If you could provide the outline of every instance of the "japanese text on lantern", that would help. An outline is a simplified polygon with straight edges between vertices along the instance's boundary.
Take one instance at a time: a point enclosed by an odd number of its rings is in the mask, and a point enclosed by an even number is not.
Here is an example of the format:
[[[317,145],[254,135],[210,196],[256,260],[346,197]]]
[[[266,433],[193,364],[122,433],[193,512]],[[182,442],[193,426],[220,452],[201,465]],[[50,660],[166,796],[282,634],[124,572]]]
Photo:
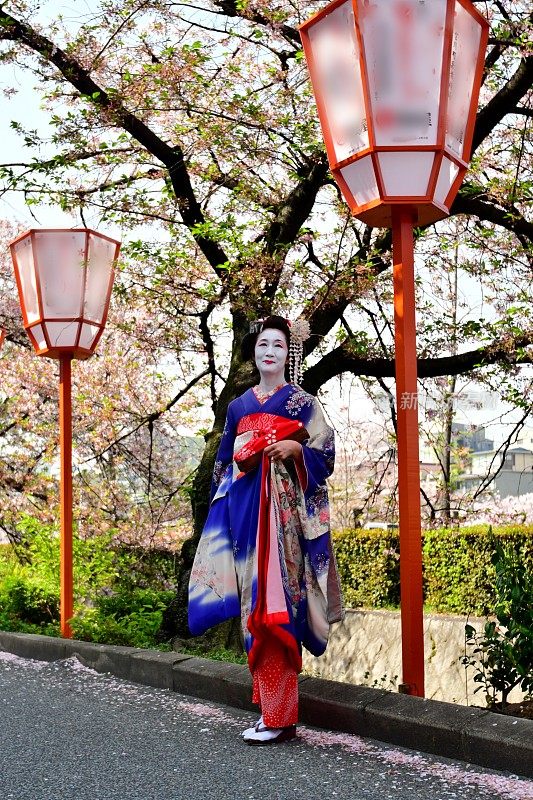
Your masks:
[[[377,146],[436,144],[437,139],[440,79],[443,60],[443,31],[446,19],[446,0],[382,0],[378,5],[366,0],[357,0],[357,13],[361,35],[364,41],[369,90],[375,122],[375,137]]]

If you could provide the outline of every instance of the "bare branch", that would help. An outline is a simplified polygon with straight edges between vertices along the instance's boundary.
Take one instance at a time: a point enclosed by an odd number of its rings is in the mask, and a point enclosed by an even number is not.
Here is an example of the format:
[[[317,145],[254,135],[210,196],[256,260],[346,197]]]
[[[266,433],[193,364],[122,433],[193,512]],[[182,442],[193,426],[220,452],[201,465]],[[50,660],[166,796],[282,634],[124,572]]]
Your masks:
[[[19,21],[2,9],[0,20],[0,38],[19,42],[34,51],[44,60],[54,65],[69,83],[73,85],[85,99],[101,110],[108,123],[123,129],[165,165],[168,170],[173,189],[176,195],[181,216],[208,262],[221,278],[225,278],[224,271],[218,268],[228,260],[223,248],[215,241],[198,232],[198,228],[205,220],[201,207],[195,195],[185,161],[184,155],[179,145],[171,146],[163,140],[141,120],[128,110],[118,94],[111,95],[94,81],[90,74],[78,61],[24,22]]]
[[[210,378],[211,402],[213,413],[216,413],[217,400],[216,389],[216,380],[217,374],[214,348],[214,344],[208,324],[208,319],[214,308],[214,304],[209,304],[207,308],[199,315],[199,324],[202,337],[206,350],[208,361],[208,370]]]
[[[515,424],[507,437],[494,454],[490,464],[487,474],[475,492],[472,499],[474,500],[482,494],[503,469],[506,455],[509,448],[516,433],[523,428],[525,422],[531,413],[532,407],[528,407],[519,421]],[[491,471],[498,456],[503,456],[494,472]]]
[[[533,242],[533,224],[524,218],[516,208],[510,204],[507,209],[488,201],[464,192],[459,192],[450,210],[451,214],[462,214],[474,215],[481,219],[495,224],[513,233],[520,238],[523,244],[527,247],[528,242]]]
[[[299,50],[301,41],[298,30],[284,23],[280,24],[269,20],[267,16],[256,11],[249,11],[244,8],[239,8],[237,4],[236,0],[215,0],[215,6],[218,6],[225,15],[229,17],[237,17],[254,22],[274,30],[280,34],[288,41],[297,45]]]
[[[507,114],[511,113],[525,93],[530,89],[533,81],[533,56],[531,55],[522,59],[516,71],[507,82],[478,113],[473,137],[472,152],[474,152],[495,127]]]
[[[105,453],[114,448],[121,442],[138,431],[142,427],[147,424],[153,426],[153,423],[174,406],[194,386],[203,378],[209,374],[209,369],[207,369],[193,378],[181,391],[160,410],[152,413],[142,418],[136,426],[119,437],[96,455],[92,457],[89,461],[101,458]]]
[[[533,363],[533,352],[528,352],[524,349],[533,345],[533,332],[530,331],[512,340],[496,341],[484,347],[455,355],[433,358],[417,359],[419,378],[423,378],[463,374],[482,367],[502,362],[515,365]],[[344,343],[328,353],[316,364],[305,371],[303,381],[305,390],[315,395],[323,384],[335,376],[348,372],[358,376],[395,378],[394,360],[383,358],[366,358],[354,355],[349,352],[347,345]]]

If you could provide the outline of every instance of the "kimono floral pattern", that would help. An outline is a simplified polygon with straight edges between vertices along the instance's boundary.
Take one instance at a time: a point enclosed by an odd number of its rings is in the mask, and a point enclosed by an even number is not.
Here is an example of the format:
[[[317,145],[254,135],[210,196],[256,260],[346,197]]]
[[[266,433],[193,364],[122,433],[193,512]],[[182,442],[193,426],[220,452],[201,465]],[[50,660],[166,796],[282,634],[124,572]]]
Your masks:
[[[280,552],[280,562],[284,587],[295,613],[305,593],[305,587],[302,580],[304,571],[303,556],[300,541],[303,535],[298,508],[298,501],[296,489],[297,480],[295,475],[290,475],[286,465],[281,462],[274,462],[274,476],[275,488],[274,497],[278,507],[279,531],[278,540]]]
[[[296,389],[286,403],[286,412],[292,417],[299,418],[300,414],[305,407],[313,406],[316,401],[314,397],[308,394],[299,388]]]
[[[212,482],[214,486],[218,488],[219,485],[224,472],[224,465],[221,460],[217,460],[214,465]]]

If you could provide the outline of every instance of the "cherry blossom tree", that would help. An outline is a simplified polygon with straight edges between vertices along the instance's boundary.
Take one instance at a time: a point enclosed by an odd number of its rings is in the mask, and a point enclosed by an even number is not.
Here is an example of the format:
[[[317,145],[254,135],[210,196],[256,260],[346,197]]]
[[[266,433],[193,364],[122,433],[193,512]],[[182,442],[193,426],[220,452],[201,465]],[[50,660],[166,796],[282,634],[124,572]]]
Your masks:
[[[103,0],[95,11],[67,24],[61,17],[44,23],[37,14],[40,4],[16,0],[0,3],[1,59],[32,71],[42,91],[51,122],[49,131],[26,130],[14,122],[28,148],[28,159],[3,165],[1,174],[5,189],[22,192],[33,206],[46,201],[78,215],[82,223],[118,223],[130,236],[120,292],[127,310],[139,305],[153,310],[140,328],[146,342],[155,342],[154,353],[165,352],[179,366],[183,389],[197,385],[207,371],[213,422],[191,492],[196,534],[184,547],[182,589],[208,505],[208,481],[228,402],[254,380],[249,366],[241,362],[239,344],[251,321],[273,310],[310,321],[304,389],[316,394],[329,380],[345,373],[383,381],[394,377],[393,340],[391,330],[391,232],[370,229],[350,217],[329,173],[296,26],[319,7],[315,2],[283,2],[283,0],[202,0],[196,4],[171,0]],[[441,256],[456,238],[455,218],[461,218],[463,240],[469,244],[461,269],[478,283],[492,314],[474,318],[466,314],[453,325],[453,347],[450,346],[450,321],[430,302],[423,279],[418,286],[420,380],[473,373],[479,378],[519,374],[532,361],[531,246],[533,225],[526,215],[530,199],[530,155],[528,134],[533,57],[528,53],[529,8],[521,2],[494,0],[483,4],[492,27],[480,106],[474,136],[472,168],[453,206],[451,221],[418,231],[417,251],[432,271],[447,269]],[[137,399],[135,423],[141,423],[132,437],[150,432],[151,416],[166,408],[164,382]],[[95,445],[100,451],[136,425],[110,420],[104,437],[95,431]],[[118,377],[95,371],[94,381],[108,379],[111,394],[121,392]],[[103,398],[108,389],[106,381],[96,394]]]

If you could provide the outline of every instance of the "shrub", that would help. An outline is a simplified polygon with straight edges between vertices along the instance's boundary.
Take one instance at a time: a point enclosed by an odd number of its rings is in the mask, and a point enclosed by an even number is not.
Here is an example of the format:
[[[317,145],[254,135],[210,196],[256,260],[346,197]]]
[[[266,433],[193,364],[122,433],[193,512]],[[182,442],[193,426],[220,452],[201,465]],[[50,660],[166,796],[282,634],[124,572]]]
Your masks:
[[[159,592],[152,590],[140,589],[97,597],[93,608],[82,608],[70,623],[75,637],[87,641],[147,648],[161,646],[160,632],[163,612],[175,595],[170,591]]]
[[[171,589],[176,583],[177,577],[177,566],[179,558],[177,553],[166,550],[152,548],[132,547],[122,545],[115,549],[116,555],[120,562],[128,564],[128,568],[120,571],[115,584],[126,590],[130,589],[143,588]]]
[[[495,619],[486,620],[483,632],[478,632],[470,625],[465,626],[466,653],[463,662],[466,668],[475,667],[474,681],[480,684],[476,691],[484,690],[487,705],[494,706],[500,701],[502,706],[506,705],[509,694],[516,685],[525,693],[533,695],[533,572],[513,545],[496,543],[492,561],[496,576],[496,603],[494,609]]]
[[[25,563],[20,563],[11,545],[2,545],[0,552],[0,622],[3,629],[42,633],[44,629],[58,631],[59,611],[59,578],[51,580],[45,564],[45,559],[41,559],[32,567],[28,556]]]
[[[19,618],[23,621],[35,625],[42,625],[59,621],[59,599],[56,593],[34,580],[24,578],[15,575],[4,579],[0,587],[0,609],[9,616]]]
[[[113,547],[114,531],[106,535],[82,540],[74,533],[73,539],[75,616],[72,626],[74,635],[86,640],[143,647],[157,646],[163,638],[161,630],[163,615],[175,594],[168,590],[175,567],[173,554],[162,551],[144,551],[140,548]],[[0,627],[6,630],[57,634],[59,629],[59,537],[52,527],[43,525],[31,517],[23,517],[19,525],[21,541],[16,550],[8,544],[0,549]]]
[[[483,615],[489,613],[496,601],[496,572],[492,561],[496,541],[512,546],[528,569],[533,570],[533,526],[508,525],[495,528],[481,526],[424,531],[422,539],[424,594],[427,609],[438,612]],[[399,535],[394,531],[355,529],[334,534],[334,544],[346,605],[353,607],[363,606],[378,608],[399,606]]]
[[[399,585],[398,534],[377,529],[377,530],[356,529],[337,533],[334,538],[334,546],[346,605],[351,607],[364,606],[379,608],[397,606],[400,598]]]
[[[38,581],[49,593],[59,595],[60,537],[53,526],[44,525],[34,518],[27,516],[23,516],[17,526],[22,538],[16,549],[18,557],[15,563],[11,562],[9,573],[18,575],[26,580]],[[85,539],[80,538],[74,529],[73,536],[74,586],[75,600],[81,601],[102,587],[109,586],[116,580],[121,571],[126,572],[128,565],[125,559],[120,559],[111,547],[113,531],[101,536]]]
[[[480,525],[462,528],[433,530],[424,532],[423,545],[425,600],[428,606],[438,611],[484,615],[491,612],[496,602],[496,574],[493,559],[497,541],[515,549],[525,563],[533,570],[533,526],[508,525],[495,528]]]

